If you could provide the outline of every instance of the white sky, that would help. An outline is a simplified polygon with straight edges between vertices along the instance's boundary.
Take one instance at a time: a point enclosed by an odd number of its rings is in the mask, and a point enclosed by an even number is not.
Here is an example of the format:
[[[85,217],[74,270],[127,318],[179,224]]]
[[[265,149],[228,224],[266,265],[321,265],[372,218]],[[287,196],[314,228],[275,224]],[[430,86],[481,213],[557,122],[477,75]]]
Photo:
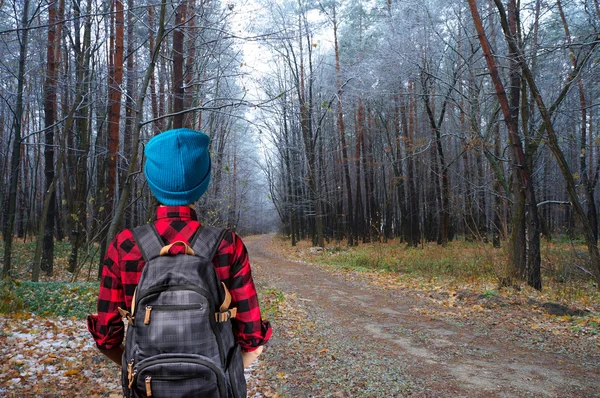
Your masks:
[[[238,40],[243,52],[244,58],[242,72],[247,74],[242,80],[244,87],[246,87],[249,101],[264,99],[264,94],[256,82],[262,77],[273,72],[270,63],[272,60],[272,55],[267,46],[261,45],[261,39]],[[251,38],[256,34],[252,32],[252,27],[256,25],[262,25],[265,23],[266,15],[271,10],[266,10],[254,0],[241,0],[231,1],[234,5],[234,11],[232,28],[235,34],[241,37],[247,37]],[[333,48],[333,32],[331,28],[315,33],[314,41],[321,52]],[[317,10],[309,12],[309,21],[314,22],[323,20],[324,16]],[[279,27],[266,27],[261,30],[267,30],[276,31]],[[278,3],[284,3],[280,0],[277,0]]]

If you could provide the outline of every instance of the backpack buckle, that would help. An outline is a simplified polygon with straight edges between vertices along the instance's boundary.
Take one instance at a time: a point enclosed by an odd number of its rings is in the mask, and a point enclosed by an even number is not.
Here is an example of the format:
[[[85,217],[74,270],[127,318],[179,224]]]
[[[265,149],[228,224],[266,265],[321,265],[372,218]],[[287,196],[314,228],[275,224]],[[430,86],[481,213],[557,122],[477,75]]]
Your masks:
[[[237,314],[237,308],[233,308],[226,311],[223,311],[215,313],[216,322],[219,323],[223,323],[228,321],[231,319],[236,318]]]
[[[134,326],[134,319],[135,319],[129,311],[125,310],[120,307],[118,307],[119,314],[124,318],[126,318],[129,324],[133,326]]]

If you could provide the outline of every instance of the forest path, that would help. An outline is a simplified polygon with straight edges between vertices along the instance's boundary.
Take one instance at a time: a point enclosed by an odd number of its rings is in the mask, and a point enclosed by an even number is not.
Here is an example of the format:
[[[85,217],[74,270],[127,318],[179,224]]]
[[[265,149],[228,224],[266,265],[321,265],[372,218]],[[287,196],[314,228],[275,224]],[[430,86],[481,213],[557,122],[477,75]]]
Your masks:
[[[530,337],[504,327],[503,323],[474,321],[461,322],[451,319],[437,319],[427,315],[427,309],[436,304],[401,289],[383,289],[342,273],[331,272],[313,264],[288,261],[269,251],[267,246],[273,237],[266,235],[246,240],[256,282],[268,284],[290,296],[300,313],[281,314],[282,324],[273,323],[274,337],[264,356],[265,364],[279,369],[280,390],[292,396],[366,396],[505,397],[541,396],[558,397],[600,397],[599,351],[584,360],[568,353],[547,352],[539,348],[543,343],[528,347]]]

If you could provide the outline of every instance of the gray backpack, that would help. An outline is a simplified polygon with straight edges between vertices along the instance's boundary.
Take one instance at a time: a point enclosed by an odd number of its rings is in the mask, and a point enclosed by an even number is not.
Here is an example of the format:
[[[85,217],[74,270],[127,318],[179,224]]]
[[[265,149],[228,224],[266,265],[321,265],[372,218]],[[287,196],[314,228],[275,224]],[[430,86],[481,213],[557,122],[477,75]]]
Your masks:
[[[235,343],[230,319],[235,317],[237,308],[229,309],[231,297],[224,284],[220,283],[212,261],[226,230],[206,226],[200,228],[188,246],[182,241],[165,246],[152,223],[135,229],[133,234],[146,262],[133,298],[131,313],[119,308],[121,314],[129,320],[125,349],[122,360],[122,385],[126,397],[210,397],[229,398],[246,397],[246,385],[240,347]],[[171,245],[185,245],[186,255],[169,255]]]

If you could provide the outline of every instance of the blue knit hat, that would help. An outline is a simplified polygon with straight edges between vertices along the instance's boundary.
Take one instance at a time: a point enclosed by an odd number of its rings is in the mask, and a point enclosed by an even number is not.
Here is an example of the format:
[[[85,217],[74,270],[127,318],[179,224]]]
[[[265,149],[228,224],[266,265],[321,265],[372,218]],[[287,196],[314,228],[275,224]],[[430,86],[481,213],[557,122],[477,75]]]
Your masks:
[[[146,162],[144,170],[147,182],[153,194],[161,204],[171,206],[191,204],[200,198],[206,191],[210,182],[211,166],[210,154],[208,148],[210,138],[204,133],[184,128],[166,131],[152,138],[145,147]]]

